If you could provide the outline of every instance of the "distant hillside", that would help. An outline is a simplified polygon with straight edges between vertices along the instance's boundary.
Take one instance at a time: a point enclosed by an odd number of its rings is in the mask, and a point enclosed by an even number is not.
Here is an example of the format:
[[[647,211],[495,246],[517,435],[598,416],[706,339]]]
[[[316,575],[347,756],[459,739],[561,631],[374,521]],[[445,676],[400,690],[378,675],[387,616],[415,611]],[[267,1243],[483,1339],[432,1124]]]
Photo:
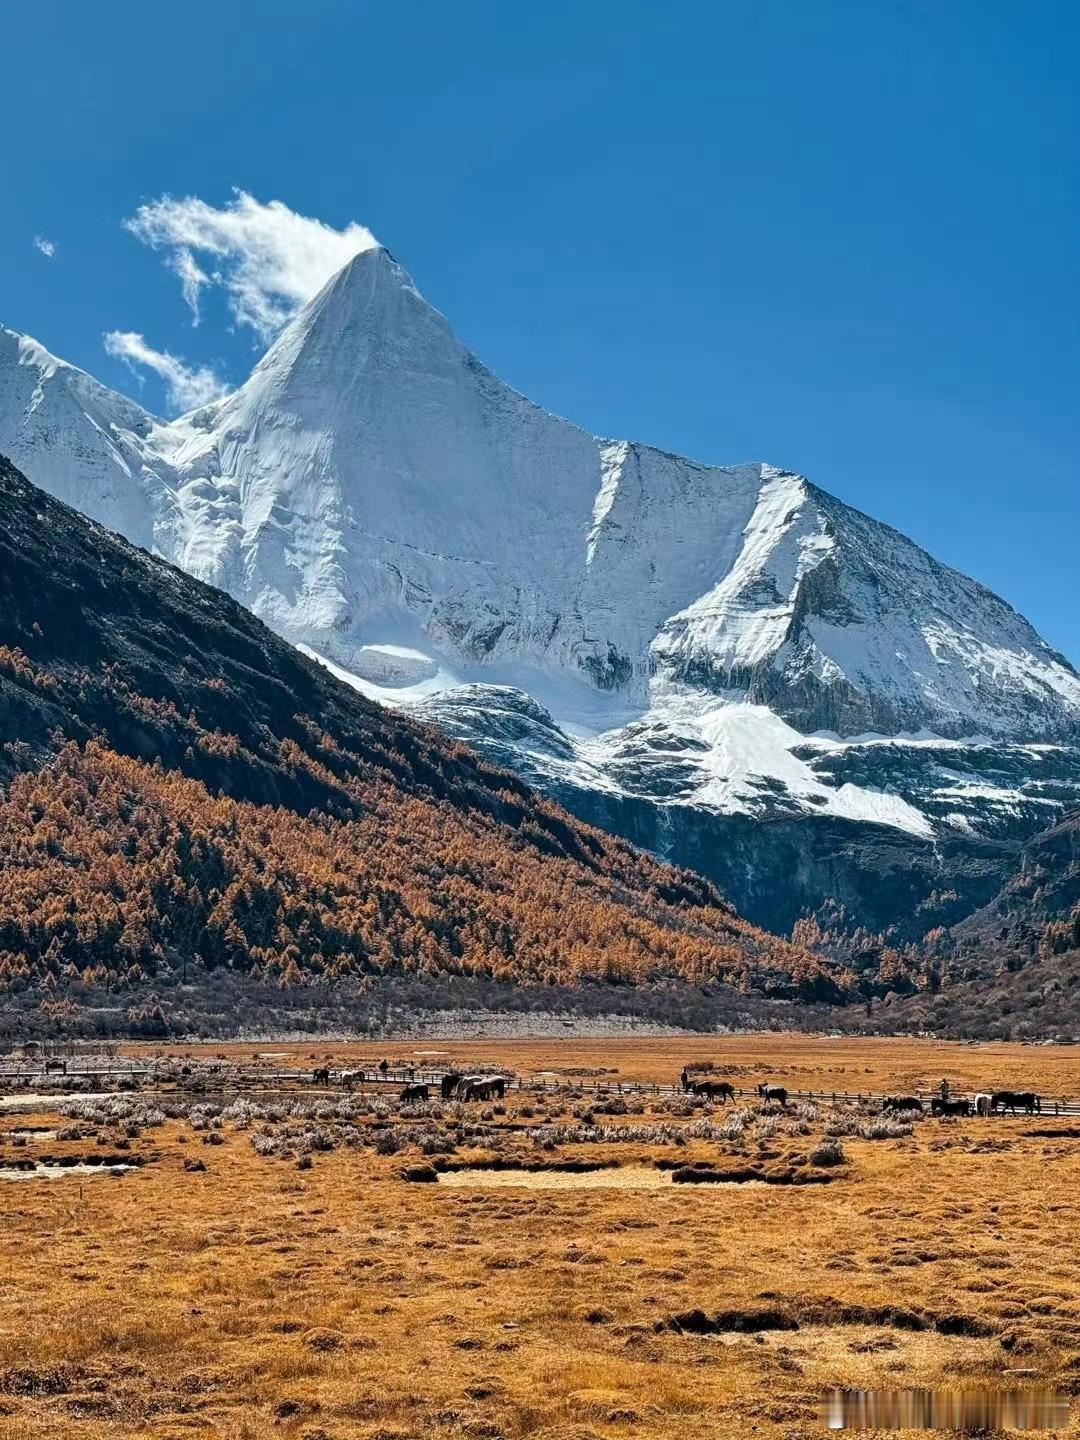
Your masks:
[[[1023,958],[1046,957],[1080,947],[1080,811],[1075,811],[1028,842],[1021,852],[1020,865],[989,904],[953,929],[958,945],[964,950],[996,949]]]
[[[1022,849],[1019,866],[987,905],[951,929],[936,932],[917,959],[922,974],[935,976],[935,985],[877,1012],[882,1028],[925,1029],[968,1036],[1080,1039],[1080,810],[1036,836]]]
[[[147,997],[183,1008],[184,997],[232,980],[278,991],[302,1008],[331,986],[359,997],[375,977],[473,976],[525,985],[731,985],[748,995],[832,999],[844,997],[844,973],[746,923],[700,876],[667,867],[579,821],[436,731],[372,704],[282,641],[227,596],[150,557],[44,494],[0,459],[0,1010],[50,1013],[76,1024],[91,1010],[135,1014]]]

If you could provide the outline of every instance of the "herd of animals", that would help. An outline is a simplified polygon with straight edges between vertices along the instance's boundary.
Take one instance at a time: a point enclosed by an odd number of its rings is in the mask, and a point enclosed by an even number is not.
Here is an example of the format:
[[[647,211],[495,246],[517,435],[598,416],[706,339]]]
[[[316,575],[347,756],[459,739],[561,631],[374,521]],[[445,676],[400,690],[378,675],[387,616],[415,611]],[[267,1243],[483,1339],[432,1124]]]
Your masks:
[[[1022,1112],[1030,1115],[1042,1112],[1040,1097],[1034,1092],[997,1091],[977,1093],[971,1098],[953,1098],[945,1094],[933,1098],[930,1103],[931,1114],[941,1116],[988,1116],[998,1112],[1016,1114]],[[883,1104],[883,1109],[891,1112],[914,1111],[923,1112],[925,1107],[921,1099],[913,1096],[887,1097]]]
[[[449,1073],[441,1077],[439,1084],[440,1098],[444,1100],[455,1099],[466,1101],[500,1099],[505,1096],[507,1081],[504,1075]],[[402,1087],[398,1097],[405,1103],[420,1103],[430,1101],[432,1085],[409,1082]],[[345,1088],[350,1089],[367,1078],[366,1072],[345,1070],[339,1073],[338,1079]],[[318,1067],[313,1072],[312,1079],[314,1084],[329,1085],[331,1081],[330,1067]]]
[[[971,1099],[951,1097],[947,1081],[943,1081],[938,1095],[929,1102],[930,1113],[936,1116],[988,1116],[996,1113],[1041,1113],[1040,1097],[1034,1092],[1002,1091],[977,1093]],[[439,1090],[441,1100],[481,1101],[504,1098],[508,1081],[505,1076],[451,1072],[440,1077]],[[729,1081],[710,1077],[696,1077],[684,1068],[679,1079],[682,1092],[725,1104],[736,1100],[736,1089]],[[884,1098],[882,1110],[890,1113],[925,1112],[927,1107],[919,1096],[897,1095]],[[772,1103],[786,1108],[789,1091],[780,1084],[762,1083],[755,1087],[764,1105]],[[407,1082],[400,1091],[400,1099],[406,1103],[426,1102],[431,1098],[432,1084]],[[337,1079],[347,1088],[366,1080],[366,1071],[341,1071]],[[330,1085],[332,1075],[328,1066],[313,1070],[312,1080],[314,1084]],[[383,1073],[388,1068],[383,1061]]]
[[[998,1112],[1016,1114],[1022,1111],[1028,1115],[1042,1112],[1040,1098],[1035,1092],[1002,1091],[977,1093],[971,1099],[950,1097],[947,1081],[942,1083],[940,1094],[930,1101],[930,1112],[937,1116],[988,1116]],[[695,1078],[684,1068],[679,1079],[684,1092],[726,1103],[735,1099],[735,1089],[729,1082],[711,1078]],[[893,1113],[912,1112],[924,1113],[926,1108],[922,1099],[916,1096],[889,1096],[883,1101],[882,1110]],[[774,1102],[783,1107],[787,1105],[788,1091],[784,1086],[766,1083],[757,1085],[757,1093],[765,1103]]]

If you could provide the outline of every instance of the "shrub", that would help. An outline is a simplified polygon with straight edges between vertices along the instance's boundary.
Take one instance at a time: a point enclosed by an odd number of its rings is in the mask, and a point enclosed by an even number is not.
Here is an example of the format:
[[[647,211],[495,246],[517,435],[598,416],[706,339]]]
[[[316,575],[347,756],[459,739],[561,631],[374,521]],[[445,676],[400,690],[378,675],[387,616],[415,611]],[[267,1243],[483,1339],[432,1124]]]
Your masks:
[[[810,1164],[820,1167],[831,1167],[845,1163],[847,1158],[841,1143],[836,1139],[823,1139],[808,1156]]]
[[[899,1117],[888,1114],[880,1114],[858,1125],[858,1133],[861,1138],[872,1140],[900,1138],[910,1136],[913,1132],[912,1125]]]

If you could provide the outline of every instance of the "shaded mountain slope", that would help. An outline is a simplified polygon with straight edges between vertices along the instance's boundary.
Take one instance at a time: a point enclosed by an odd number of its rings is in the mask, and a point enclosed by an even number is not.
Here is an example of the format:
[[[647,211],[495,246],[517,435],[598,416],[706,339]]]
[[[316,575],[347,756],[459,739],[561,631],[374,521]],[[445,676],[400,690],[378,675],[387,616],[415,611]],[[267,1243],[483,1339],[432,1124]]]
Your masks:
[[[992,951],[1020,956],[1049,955],[1080,948],[1080,811],[1075,811],[1031,839],[1021,852],[1019,865],[989,904],[954,928],[953,939],[961,950]]]
[[[1006,878],[986,904],[953,926],[932,932],[922,950],[899,969],[895,985],[917,981],[921,993],[893,1000],[877,1011],[877,1023],[884,1029],[926,1030],[968,1037],[1080,1040],[1080,811],[1075,811],[1027,841]],[[832,950],[833,959],[860,970],[859,958],[849,946]],[[796,930],[800,939],[816,946],[818,937],[805,924]],[[873,950],[880,977],[881,950]]]
[[[0,994],[60,1004],[95,991],[210,982],[224,971],[295,989],[389,974],[471,975],[526,984],[716,982],[789,996],[839,995],[843,987],[805,951],[763,933],[738,917],[706,880],[670,868],[587,826],[431,728],[370,703],[278,638],[238,603],[129,545],[36,489],[5,460],[0,465]]]

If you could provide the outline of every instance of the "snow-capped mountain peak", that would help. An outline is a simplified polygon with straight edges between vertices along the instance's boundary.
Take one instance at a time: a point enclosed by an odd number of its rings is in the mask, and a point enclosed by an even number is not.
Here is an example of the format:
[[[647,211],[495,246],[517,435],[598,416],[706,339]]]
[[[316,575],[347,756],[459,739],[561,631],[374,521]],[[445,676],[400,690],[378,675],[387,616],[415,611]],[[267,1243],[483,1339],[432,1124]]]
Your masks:
[[[761,464],[710,466],[622,439],[600,439],[538,407],[492,374],[463,345],[388,250],[361,251],[297,314],[235,393],[167,425],[10,331],[0,336],[0,447],[38,484],[242,600],[273,627],[393,704],[413,704],[585,809],[569,791],[718,814],[867,821],[931,841],[945,830],[977,831],[988,806],[949,774],[928,785],[895,777],[897,753],[925,769],[927,735],[949,746],[979,738],[996,775],[1030,763],[1000,748],[1075,743],[1080,735],[1080,676],[1006,603],[897,534],[788,471]],[[1017,786],[994,780],[981,789],[1011,797]],[[630,826],[658,848],[650,824]],[[893,736],[893,751],[865,748]]]

